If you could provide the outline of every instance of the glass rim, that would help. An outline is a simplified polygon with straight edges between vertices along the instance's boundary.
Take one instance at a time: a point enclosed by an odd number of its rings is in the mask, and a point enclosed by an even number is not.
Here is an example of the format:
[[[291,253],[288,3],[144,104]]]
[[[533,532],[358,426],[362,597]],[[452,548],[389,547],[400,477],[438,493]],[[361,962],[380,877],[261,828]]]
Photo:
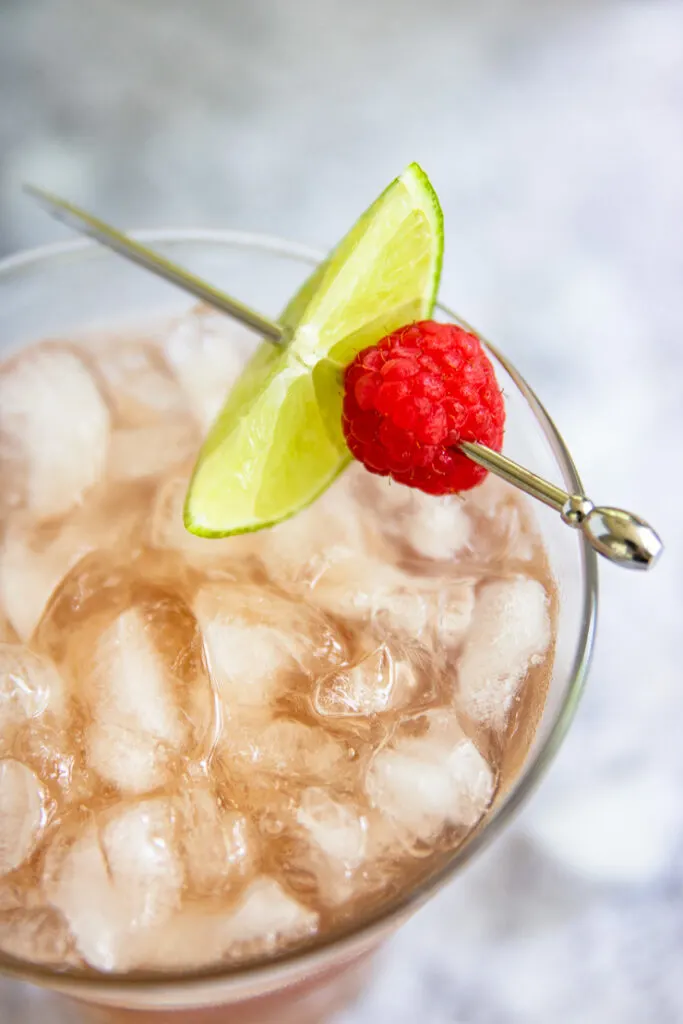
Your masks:
[[[457,872],[502,832],[541,781],[564,741],[583,693],[593,651],[598,605],[598,557],[582,533],[576,531],[581,560],[582,608],[580,628],[564,699],[545,740],[524,764],[504,800],[448,858],[441,868],[401,895],[343,930],[306,946],[242,965],[224,965],[182,972],[137,972],[133,975],[100,973],[91,969],[61,969],[34,964],[0,954],[0,974],[87,998],[112,990],[150,996],[159,991],[182,990],[185,995],[195,987],[241,981],[256,983],[269,974],[298,966],[322,971],[329,953],[354,955],[354,946],[361,938],[369,943],[396,920],[416,910],[452,879]],[[145,229],[128,233],[145,243],[212,245],[255,250],[305,263],[317,264],[326,254],[313,247],[266,234],[226,229]],[[511,362],[475,328],[447,306],[438,302],[436,308],[454,321],[476,334],[508,373],[536,419],[570,493],[584,494],[582,482],[564,439],[538,396]],[[109,250],[86,238],[52,243],[18,252],[0,260],[0,280],[70,256],[114,256]]]

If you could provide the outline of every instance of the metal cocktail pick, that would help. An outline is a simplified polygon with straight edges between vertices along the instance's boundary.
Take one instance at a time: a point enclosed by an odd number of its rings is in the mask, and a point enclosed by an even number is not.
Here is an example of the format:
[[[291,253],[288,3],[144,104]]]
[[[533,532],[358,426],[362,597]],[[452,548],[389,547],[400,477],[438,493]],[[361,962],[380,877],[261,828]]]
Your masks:
[[[633,569],[647,570],[655,565],[663,549],[663,544],[654,529],[640,517],[623,510],[607,507],[596,507],[586,496],[570,494],[502,455],[479,443],[461,442],[460,450],[470,459],[559,512],[564,522],[571,527],[580,529],[596,551],[616,564]],[[76,206],[34,186],[25,185],[24,189],[53,217],[182,289],[211,306],[233,317],[276,344],[283,344],[287,339],[281,326],[236,300]]]

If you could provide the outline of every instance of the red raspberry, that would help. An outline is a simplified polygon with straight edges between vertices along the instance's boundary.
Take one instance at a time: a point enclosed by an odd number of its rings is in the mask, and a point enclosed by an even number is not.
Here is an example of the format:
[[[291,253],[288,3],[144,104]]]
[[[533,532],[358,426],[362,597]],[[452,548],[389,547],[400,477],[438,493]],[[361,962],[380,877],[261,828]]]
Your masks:
[[[457,451],[460,440],[477,441],[499,451],[502,446],[505,416],[503,398],[490,361],[478,338],[455,325],[424,321],[401,328],[358,354],[345,371],[344,384],[343,428],[350,451],[371,472],[392,477],[397,481],[437,496],[467,490],[482,482],[488,472]]]

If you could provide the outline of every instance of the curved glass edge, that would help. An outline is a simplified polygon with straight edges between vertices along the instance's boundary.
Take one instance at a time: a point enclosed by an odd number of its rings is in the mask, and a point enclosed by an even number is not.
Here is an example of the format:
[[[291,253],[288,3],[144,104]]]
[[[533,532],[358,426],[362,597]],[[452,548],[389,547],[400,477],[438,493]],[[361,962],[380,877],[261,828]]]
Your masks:
[[[245,979],[253,980],[299,965],[316,970],[333,950],[338,956],[351,955],[360,938],[369,945],[406,913],[413,912],[453,878],[454,874],[501,833],[538,785],[559,750],[574,717],[584,689],[593,651],[598,605],[598,557],[585,538],[577,533],[581,556],[583,580],[582,621],[565,700],[548,736],[498,809],[454,853],[443,868],[397,900],[341,933],[305,947],[251,964],[175,974],[159,972],[141,972],[130,978],[124,975],[104,976],[94,971],[56,970],[6,958],[0,965],[0,972],[16,979],[92,997],[106,989],[151,994],[181,989],[186,996],[195,988]],[[254,249],[315,266],[325,255],[318,249],[272,236],[232,230],[164,230],[130,231],[137,240],[150,243],[212,245]],[[532,410],[551,449],[570,493],[583,493],[583,486],[571,455],[559,431],[539,398],[511,362],[467,321],[440,302],[436,308],[457,323],[478,336],[510,376]],[[111,253],[88,239],[79,239],[41,246],[0,260],[0,279],[29,270],[54,260],[86,256],[111,258]]]

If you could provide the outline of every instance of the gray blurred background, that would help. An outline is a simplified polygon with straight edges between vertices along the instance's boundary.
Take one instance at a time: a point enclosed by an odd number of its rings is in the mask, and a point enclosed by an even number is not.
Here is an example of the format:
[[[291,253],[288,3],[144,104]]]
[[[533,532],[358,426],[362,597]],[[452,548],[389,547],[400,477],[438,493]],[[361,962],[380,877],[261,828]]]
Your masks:
[[[411,923],[390,947],[374,987],[342,1024],[597,1024],[679,1024],[683,1019],[683,740],[683,703],[679,646],[683,569],[680,521],[683,421],[683,4],[674,0],[364,0],[0,0],[0,255],[66,235],[19,194],[24,178],[49,186],[124,226],[228,226],[274,233],[325,246],[335,241],[379,190],[413,158],[423,163],[441,196],[447,221],[447,251],[441,295],[510,354],[546,402],[569,442],[592,498],[639,510],[660,528],[669,549],[652,577],[631,576],[603,564],[600,636],[589,689],[572,734],[546,783],[505,837]],[[47,1013],[40,994],[0,982],[1,1024],[36,1024]]]

